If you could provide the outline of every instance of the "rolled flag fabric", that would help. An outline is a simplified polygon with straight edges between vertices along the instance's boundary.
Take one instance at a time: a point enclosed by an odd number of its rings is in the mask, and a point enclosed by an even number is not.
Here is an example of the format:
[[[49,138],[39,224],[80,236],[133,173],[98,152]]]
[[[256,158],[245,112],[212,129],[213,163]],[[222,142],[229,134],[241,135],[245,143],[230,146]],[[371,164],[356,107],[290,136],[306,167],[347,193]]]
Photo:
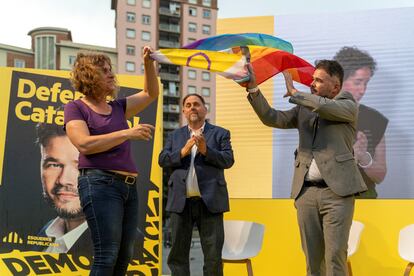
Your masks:
[[[179,49],[161,49],[151,54],[151,58],[152,58],[161,63],[171,64],[191,67],[216,72],[226,78],[233,79],[240,79],[245,77],[249,74],[245,66],[246,62],[246,58],[241,53],[239,54],[233,53],[231,50],[227,51],[218,51],[220,52],[203,50]]]
[[[151,57],[161,63],[187,66],[216,72],[223,77],[237,81],[241,86],[245,86],[249,78],[249,73],[246,67],[247,62],[251,62],[255,74],[257,84],[260,84],[278,73],[288,69],[292,75],[293,80],[308,86],[310,86],[312,79],[312,75],[315,70],[313,66],[304,60],[288,52],[278,49],[269,47],[248,45],[250,46],[239,46],[219,51],[215,51],[195,49],[162,49],[151,54]],[[246,56],[246,49],[248,49],[248,53]]]

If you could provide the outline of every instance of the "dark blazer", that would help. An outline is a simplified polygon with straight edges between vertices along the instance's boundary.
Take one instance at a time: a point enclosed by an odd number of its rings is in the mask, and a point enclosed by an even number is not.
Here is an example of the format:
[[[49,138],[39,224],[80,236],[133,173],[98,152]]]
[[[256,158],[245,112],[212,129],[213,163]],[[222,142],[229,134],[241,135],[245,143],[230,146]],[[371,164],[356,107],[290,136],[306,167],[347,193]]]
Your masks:
[[[347,92],[341,92],[333,100],[308,93],[298,92],[291,96],[290,102],[298,105],[287,111],[280,111],[272,108],[260,92],[254,95],[248,95],[248,100],[263,123],[268,126],[285,129],[292,128],[297,128],[299,132],[299,144],[294,164],[295,168],[292,186],[291,197],[296,198],[302,189],[304,178],[309,169],[312,159],[314,158],[322,177],[333,192],[340,196],[346,196],[365,191],[367,188],[358,169],[353,153],[353,145],[355,141],[358,112],[358,108],[351,93]]]
[[[230,168],[234,164],[234,159],[230,139],[230,132],[223,128],[205,122],[203,136],[205,137],[207,148],[207,152],[205,156],[199,153],[196,154],[194,162],[195,170],[202,199],[210,212],[215,213],[221,213],[229,210],[229,203],[227,187],[224,175],[224,169]],[[164,168],[171,168],[173,171],[168,182],[168,198],[166,208],[167,211],[179,213],[183,211],[186,200],[186,179],[190,166],[191,154],[181,159],[180,153],[182,148],[191,136],[187,125],[174,131],[169,135],[166,143],[159,156],[159,165]]]

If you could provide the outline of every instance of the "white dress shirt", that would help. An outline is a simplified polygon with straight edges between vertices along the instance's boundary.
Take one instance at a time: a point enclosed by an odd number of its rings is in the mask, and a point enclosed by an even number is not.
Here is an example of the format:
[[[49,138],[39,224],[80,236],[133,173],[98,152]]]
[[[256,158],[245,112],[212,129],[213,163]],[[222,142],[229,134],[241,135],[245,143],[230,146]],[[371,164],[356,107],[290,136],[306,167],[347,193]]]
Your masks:
[[[309,170],[305,177],[305,180],[312,181],[319,181],[323,179],[314,158],[313,158],[310,165]]]
[[[54,244],[57,244],[57,246],[50,246],[44,251],[51,253],[67,253],[74,244],[88,227],[86,221],[81,224],[77,227],[66,233],[64,233],[65,229],[65,223],[63,219],[58,217],[46,228],[45,232],[48,237],[54,237],[55,239]]]
[[[198,148],[196,144],[195,143],[191,149],[191,157],[190,166],[186,180],[186,194],[187,198],[197,196],[201,196],[199,189],[197,177],[194,166],[194,160],[198,150]],[[205,124],[205,122],[202,127],[198,130],[194,130],[189,127],[190,136],[199,135],[203,132]]]

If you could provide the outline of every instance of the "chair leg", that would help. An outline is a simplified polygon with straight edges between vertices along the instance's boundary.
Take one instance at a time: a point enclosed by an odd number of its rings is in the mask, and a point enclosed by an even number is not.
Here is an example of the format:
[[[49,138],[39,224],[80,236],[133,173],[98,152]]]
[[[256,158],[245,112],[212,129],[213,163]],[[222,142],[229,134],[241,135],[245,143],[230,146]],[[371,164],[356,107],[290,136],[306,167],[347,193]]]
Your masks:
[[[407,266],[405,271],[404,276],[409,276],[413,266],[414,266],[414,263],[410,262]]]
[[[251,261],[252,260],[248,259],[247,258],[246,263],[248,275],[249,276],[253,276],[253,273]]]
[[[247,272],[248,276],[253,276],[253,273],[251,261],[250,259],[232,260],[223,259],[222,261],[223,269],[224,271],[224,264],[227,263],[237,263],[241,264],[245,263],[247,268]]]
[[[351,263],[350,261],[347,261],[348,271],[348,276],[353,276],[352,270]]]

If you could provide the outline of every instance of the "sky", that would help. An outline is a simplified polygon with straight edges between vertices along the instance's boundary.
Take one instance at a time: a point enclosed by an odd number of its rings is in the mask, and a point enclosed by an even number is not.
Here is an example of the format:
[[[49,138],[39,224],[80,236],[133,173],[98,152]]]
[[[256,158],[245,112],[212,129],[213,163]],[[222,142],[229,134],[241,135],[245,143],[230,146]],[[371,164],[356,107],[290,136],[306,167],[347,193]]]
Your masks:
[[[30,38],[27,34],[30,30],[40,27],[57,27],[69,29],[72,35],[72,40],[77,43],[82,43],[110,47],[115,47],[115,11],[111,9],[111,0],[0,0],[1,15],[0,20],[0,43],[25,48],[30,48]],[[218,0],[219,11],[217,17],[222,18],[292,14],[302,14],[359,10],[391,8],[408,7],[414,7],[414,0],[297,0],[293,1],[283,0]]]

